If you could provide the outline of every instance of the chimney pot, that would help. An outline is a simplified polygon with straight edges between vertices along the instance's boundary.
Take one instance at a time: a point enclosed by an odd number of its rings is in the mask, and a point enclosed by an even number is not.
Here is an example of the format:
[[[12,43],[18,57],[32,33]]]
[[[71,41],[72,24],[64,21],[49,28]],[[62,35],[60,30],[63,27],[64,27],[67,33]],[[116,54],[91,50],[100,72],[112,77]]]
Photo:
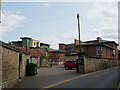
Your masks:
[[[102,39],[103,38],[97,37],[98,42],[100,42]]]

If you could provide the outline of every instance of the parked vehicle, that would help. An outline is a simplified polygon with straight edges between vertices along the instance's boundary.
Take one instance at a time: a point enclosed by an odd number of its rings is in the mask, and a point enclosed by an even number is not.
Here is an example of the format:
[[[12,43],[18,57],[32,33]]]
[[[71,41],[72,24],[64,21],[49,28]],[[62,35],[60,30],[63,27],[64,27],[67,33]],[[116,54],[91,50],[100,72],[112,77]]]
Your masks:
[[[71,70],[74,68],[77,68],[77,65],[75,60],[68,60],[70,61],[65,61],[64,66],[66,70],[72,69]]]

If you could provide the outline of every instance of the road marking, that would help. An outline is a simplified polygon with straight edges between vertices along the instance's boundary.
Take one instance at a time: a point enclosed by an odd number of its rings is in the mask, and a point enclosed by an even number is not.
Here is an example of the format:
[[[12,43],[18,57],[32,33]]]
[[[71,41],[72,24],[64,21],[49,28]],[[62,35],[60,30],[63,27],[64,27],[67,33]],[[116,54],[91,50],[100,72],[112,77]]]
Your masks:
[[[119,82],[117,89],[118,90],[120,90],[120,84]]]
[[[62,81],[55,83],[41,88],[49,88],[62,84],[76,79],[82,77],[94,74],[96,73],[105,71],[113,69],[114,68],[110,68],[108,69],[102,70],[94,72],[89,73],[82,75],[77,76],[73,78],[72,78]]]

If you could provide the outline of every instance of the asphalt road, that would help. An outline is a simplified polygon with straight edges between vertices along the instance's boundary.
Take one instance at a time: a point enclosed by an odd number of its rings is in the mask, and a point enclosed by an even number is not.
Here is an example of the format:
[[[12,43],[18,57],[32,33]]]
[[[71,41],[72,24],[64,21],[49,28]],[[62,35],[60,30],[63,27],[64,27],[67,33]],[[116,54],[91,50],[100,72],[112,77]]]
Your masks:
[[[104,72],[100,72],[89,75],[78,78],[74,80],[68,81],[70,82],[65,83],[52,87],[53,88],[118,88],[118,85],[120,81],[119,74],[120,76],[120,71],[117,71],[120,69],[116,68],[112,68],[114,69],[103,71]]]
[[[45,86],[59,82],[64,80],[67,79],[81,75],[77,73],[76,74],[76,70],[66,70],[62,67],[64,66],[54,66],[52,67],[46,68],[42,68],[38,69],[38,74],[34,76],[28,76],[23,79],[21,83],[17,88],[41,88]]]
[[[110,69],[103,71],[98,72],[89,74],[80,74],[76,73],[76,70],[66,70],[61,66],[55,66],[51,68],[41,68],[38,70],[38,74],[34,76],[25,77],[24,79],[18,87],[19,88],[117,88],[118,86],[118,84],[120,80],[120,73],[119,69],[115,67],[115,68]]]

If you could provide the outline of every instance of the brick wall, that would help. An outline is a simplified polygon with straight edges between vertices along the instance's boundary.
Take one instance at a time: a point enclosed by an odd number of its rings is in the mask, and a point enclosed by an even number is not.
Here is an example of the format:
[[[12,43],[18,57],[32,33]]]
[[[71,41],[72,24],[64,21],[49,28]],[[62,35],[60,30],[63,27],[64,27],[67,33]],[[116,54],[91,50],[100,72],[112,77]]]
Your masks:
[[[50,58],[52,62],[56,62],[56,52],[52,52],[51,54],[50,52]]]
[[[63,50],[67,47],[66,46],[65,44],[59,44],[59,50]]]
[[[63,53],[59,53],[60,57],[60,65],[64,63],[65,59],[65,54]]]

